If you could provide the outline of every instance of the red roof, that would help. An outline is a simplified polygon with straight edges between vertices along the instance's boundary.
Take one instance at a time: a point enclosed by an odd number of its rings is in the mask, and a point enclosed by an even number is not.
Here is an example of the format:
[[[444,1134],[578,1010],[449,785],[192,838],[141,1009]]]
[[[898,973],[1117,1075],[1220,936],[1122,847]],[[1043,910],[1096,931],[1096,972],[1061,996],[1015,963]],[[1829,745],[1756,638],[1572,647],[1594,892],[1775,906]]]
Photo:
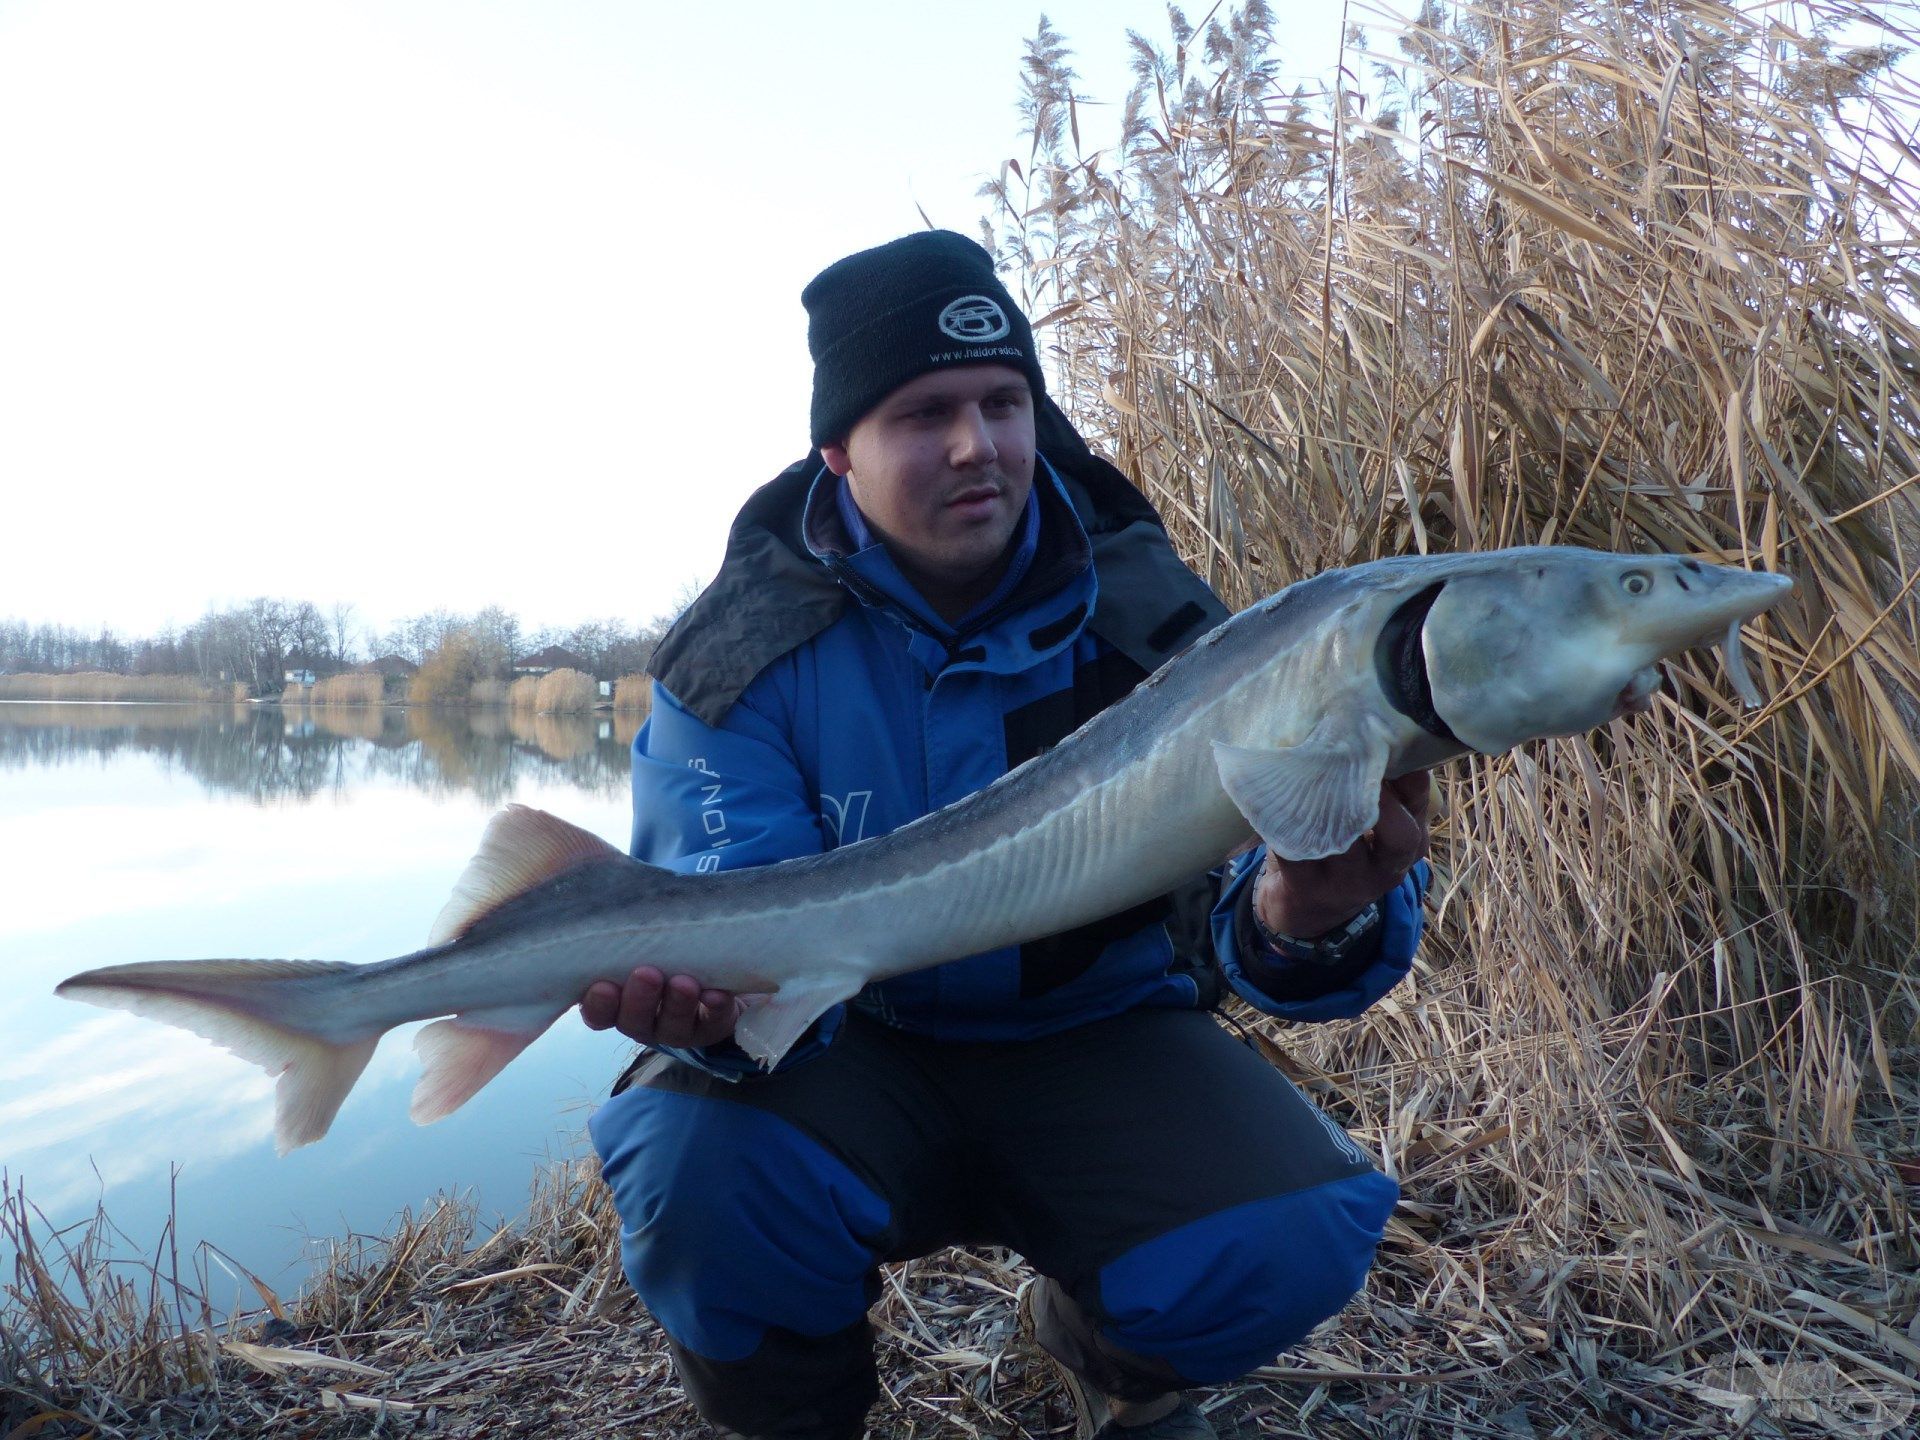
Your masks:
[[[592,668],[584,658],[558,645],[550,645],[535,653],[514,662],[514,670],[541,670],[550,671],[565,668],[587,671]]]

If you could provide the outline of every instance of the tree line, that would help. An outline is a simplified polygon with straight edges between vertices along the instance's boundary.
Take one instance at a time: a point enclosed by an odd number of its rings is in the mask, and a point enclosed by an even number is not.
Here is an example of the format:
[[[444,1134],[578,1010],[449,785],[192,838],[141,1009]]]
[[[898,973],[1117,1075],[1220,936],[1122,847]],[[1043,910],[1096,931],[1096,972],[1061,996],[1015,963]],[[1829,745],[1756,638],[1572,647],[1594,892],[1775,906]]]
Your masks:
[[[514,661],[556,644],[578,656],[596,676],[609,679],[644,670],[660,637],[699,591],[688,585],[668,612],[640,623],[598,618],[567,627],[527,626],[499,605],[467,613],[440,608],[406,618],[383,630],[357,623],[355,605],[342,602],[323,608],[311,602],[259,597],[236,606],[212,609],[186,627],[169,626],[150,636],[127,636],[105,627],[96,633],[58,624],[0,618],[0,673],[70,674],[96,670],[122,675],[188,675],[208,684],[244,683],[258,695],[279,690],[288,671],[307,670],[320,679],[393,654],[422,667],[451,647],[479,677],[510,678]]]

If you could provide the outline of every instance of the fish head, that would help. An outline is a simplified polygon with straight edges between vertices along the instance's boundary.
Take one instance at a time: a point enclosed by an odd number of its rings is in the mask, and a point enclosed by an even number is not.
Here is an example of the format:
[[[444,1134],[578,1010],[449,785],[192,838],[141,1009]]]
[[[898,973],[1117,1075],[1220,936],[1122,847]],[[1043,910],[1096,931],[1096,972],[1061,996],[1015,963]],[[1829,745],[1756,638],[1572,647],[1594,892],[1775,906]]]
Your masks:
[[[1486,754],[1499,753],[1529,739],[1574,734],[1603,725],[1621,714],[1647,709],[1660,682],[1658,661],[1728,632],[1769,607],[1793,587],[1790,577],[1668,555],[1623,555],[1565,547],[1535,547],[1489,554],[1487,564],[1466,569],[1443,580],[1425,616],[1420,639],[1433,710],[1463,743]]]

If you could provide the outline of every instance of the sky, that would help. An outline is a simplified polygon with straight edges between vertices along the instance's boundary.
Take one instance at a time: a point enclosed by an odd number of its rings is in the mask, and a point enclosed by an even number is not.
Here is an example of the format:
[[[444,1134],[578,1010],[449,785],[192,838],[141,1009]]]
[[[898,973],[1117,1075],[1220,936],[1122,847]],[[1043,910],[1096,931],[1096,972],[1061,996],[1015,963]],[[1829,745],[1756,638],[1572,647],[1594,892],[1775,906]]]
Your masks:
[[[729,519],[750,490],[804,453],[809,376],[800,288],[836,257],[934,223],[977,234],[980,184],[1019,148],[1019,61],[1043,9],[1074,48],[1089,146],[1106,145],[1128,82],[1126,30],[1166,42],[1165,7],[1147,0],[975,0],[963,9],[871,0],[671,7],[644,0],[0,0],[0,491],[0,616],[146,635],[256,595],[352,604],[363,628],[433,609],[502,605],[533,626],[651,618],[718,565]],[[1282,67],[1302,79],[1329,73],[1338,51],[1340,5],[1314,0],[1283,7]]]

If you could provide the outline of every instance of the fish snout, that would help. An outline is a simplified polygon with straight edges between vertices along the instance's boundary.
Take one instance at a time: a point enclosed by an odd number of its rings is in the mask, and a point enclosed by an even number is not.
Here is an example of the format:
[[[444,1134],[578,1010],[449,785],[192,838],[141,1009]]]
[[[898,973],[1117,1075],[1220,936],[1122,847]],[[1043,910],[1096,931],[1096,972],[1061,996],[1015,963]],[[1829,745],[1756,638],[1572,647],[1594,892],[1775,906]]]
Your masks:
[[[1791,576],[1671,556],[1660,566],[1645,565],[1625,572],[1621,583],[1629,604],[1641,612],[1628,627],[1641,633],[1638,637],[1664,655],[1691,646],[1765,612],[1794,587]]]

